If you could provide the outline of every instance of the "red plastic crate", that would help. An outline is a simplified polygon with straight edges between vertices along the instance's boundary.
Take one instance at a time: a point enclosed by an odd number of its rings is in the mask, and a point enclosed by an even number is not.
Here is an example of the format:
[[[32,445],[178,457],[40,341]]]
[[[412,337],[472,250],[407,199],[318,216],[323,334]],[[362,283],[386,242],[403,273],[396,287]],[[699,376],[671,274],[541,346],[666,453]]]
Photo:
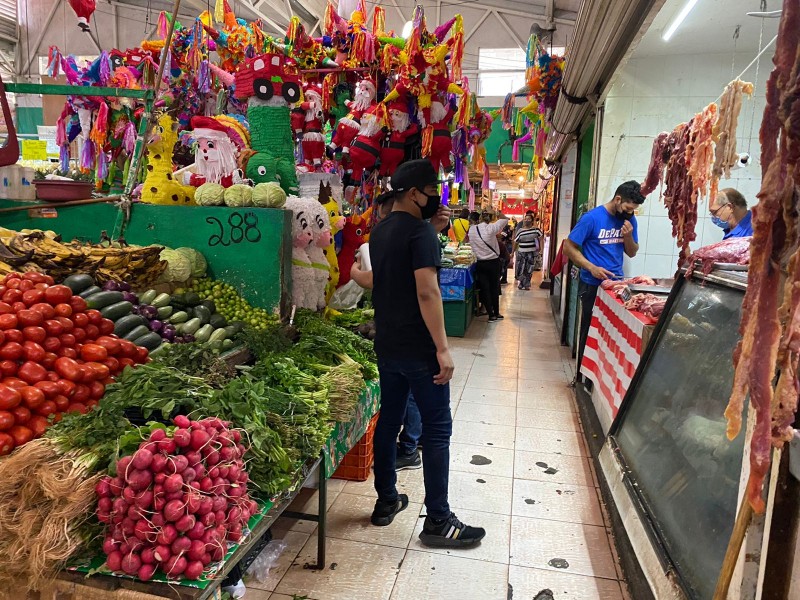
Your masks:
[[[335,471],[332,478],[354,481],[366,481],[369,477],[370,472],[373,462],[373,439],[375,429],[379,414],[375,414],[371,420],[364,435],[349,452],[345,455],[336,471]]]

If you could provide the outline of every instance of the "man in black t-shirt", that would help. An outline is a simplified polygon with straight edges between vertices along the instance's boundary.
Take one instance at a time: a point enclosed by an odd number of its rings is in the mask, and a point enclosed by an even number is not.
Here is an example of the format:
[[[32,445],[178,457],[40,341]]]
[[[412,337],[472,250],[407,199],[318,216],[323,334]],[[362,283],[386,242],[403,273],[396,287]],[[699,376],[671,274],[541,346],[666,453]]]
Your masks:
[[[463,525],[451,511],[448,503],[449,453],[452,420],[449,403],[449,383],[454,370],[444,326],[443,308],[438,279],[440,249],[434,225],[425,220],[447,218],[438,191],[437,173],[428,159],[405,162],[398,167],[391,179],[394,201],[392,212],[373,229],[370,239],[370,255],[373,271],[373,299],[376,329],[375,348],[377,354],[381,388],[381,410],[374,436],[374,463],[375,485],[378,497],[371,520],[374,525],[387,526],[408,504],[408,496],[397,492],[395,467],[397,438],[405,413],[409,391],[413,394],[421,415],[427,515],[420,538],[424,545],[439,547],[467,547],[477,543],[486,535],[483,529]]]

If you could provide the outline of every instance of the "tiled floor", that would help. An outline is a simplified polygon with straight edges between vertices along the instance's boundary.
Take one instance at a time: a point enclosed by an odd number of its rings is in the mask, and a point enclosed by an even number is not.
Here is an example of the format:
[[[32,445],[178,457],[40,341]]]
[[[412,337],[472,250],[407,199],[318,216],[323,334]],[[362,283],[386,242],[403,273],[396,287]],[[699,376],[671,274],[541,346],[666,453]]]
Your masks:
[[[424,485],[421,470],[400,472],[397,489],[409,495],[410,505],[388,528],[375,528],[368,522],[375,498],[372,480],[362,483],[332,480],[329,484],[328,568],[319,573],[303,567],[316,558],[315,524],[282,519],[272,532],[289,545],[267,582],[248,581],[246,600],[290,600],[294,597],[318,600],[547,600],[623,600],[627,595],[608,528],[569,382],[573,367],[558,343],[545,291],[521,292],[508,285],[502,298],[505,321],[490,326],[484,318],[474,321],[465,339],[450,338],[457,369],[452,385],[451,403],[454,416],[449,497],[452,508],[463,521],[488,529],[483,544],[471,550],[439,550],[423,547],[417,538],[423,522]],[[315,511],[313,491],[307,489],[295,508]]]

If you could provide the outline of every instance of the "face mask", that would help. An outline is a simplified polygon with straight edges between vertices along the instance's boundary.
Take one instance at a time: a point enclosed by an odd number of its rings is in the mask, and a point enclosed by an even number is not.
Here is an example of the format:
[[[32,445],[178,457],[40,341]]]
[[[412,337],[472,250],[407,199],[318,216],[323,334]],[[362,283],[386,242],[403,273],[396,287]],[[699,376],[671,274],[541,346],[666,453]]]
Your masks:
[[[729,226],[728,222],[716,216],[712,216],[711,220],[713,224],[723,229],[727,229]]]
[[[418,204],[421,210],[421,218],[426,221],[436,215],[441,204],[441,197],[439,194],[429,195],[422,192],[421,193],[426,196],[427,200],[426,204],[421,206]]]

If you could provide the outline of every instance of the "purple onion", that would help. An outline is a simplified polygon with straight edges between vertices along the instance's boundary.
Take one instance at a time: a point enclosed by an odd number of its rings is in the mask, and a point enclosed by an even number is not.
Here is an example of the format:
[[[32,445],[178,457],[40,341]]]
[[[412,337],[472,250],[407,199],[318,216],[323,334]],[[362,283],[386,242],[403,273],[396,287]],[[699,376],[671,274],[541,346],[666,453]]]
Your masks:
[[[119,290],[120,291],[126,292],[130,292],[131,290],[131,285],[126,282],[122,282],[118,284]]]
[[[163,321],[157,320],[159,319],[155,319],[151,321],[150,320],[149,326],[152,332],[159,332],[162,328],[164,325]]]
[[[183,336],[184,342],[185,343],[191,343],[195,342],[195,336],[191,334],[186,334]]]
[[[121,291],[120,288],[120,284],[114,281],[110,280],[104,284],[103,289],[105,291]]]
[[[165,326],[161,331],[160,334],[162,338],[170,342],[174,342],[178,339],[176,335],[176,332],[174,328],[169,328]]]
[[[129,291],[123,291],[123,296],[124,300],[130,302],[135,305],[139,303],[139,300],[137,295]]]
[[[149,320],[155,320],[158,316],[158,308],[148,305],[139,305],[139,314],[143,316]]]

